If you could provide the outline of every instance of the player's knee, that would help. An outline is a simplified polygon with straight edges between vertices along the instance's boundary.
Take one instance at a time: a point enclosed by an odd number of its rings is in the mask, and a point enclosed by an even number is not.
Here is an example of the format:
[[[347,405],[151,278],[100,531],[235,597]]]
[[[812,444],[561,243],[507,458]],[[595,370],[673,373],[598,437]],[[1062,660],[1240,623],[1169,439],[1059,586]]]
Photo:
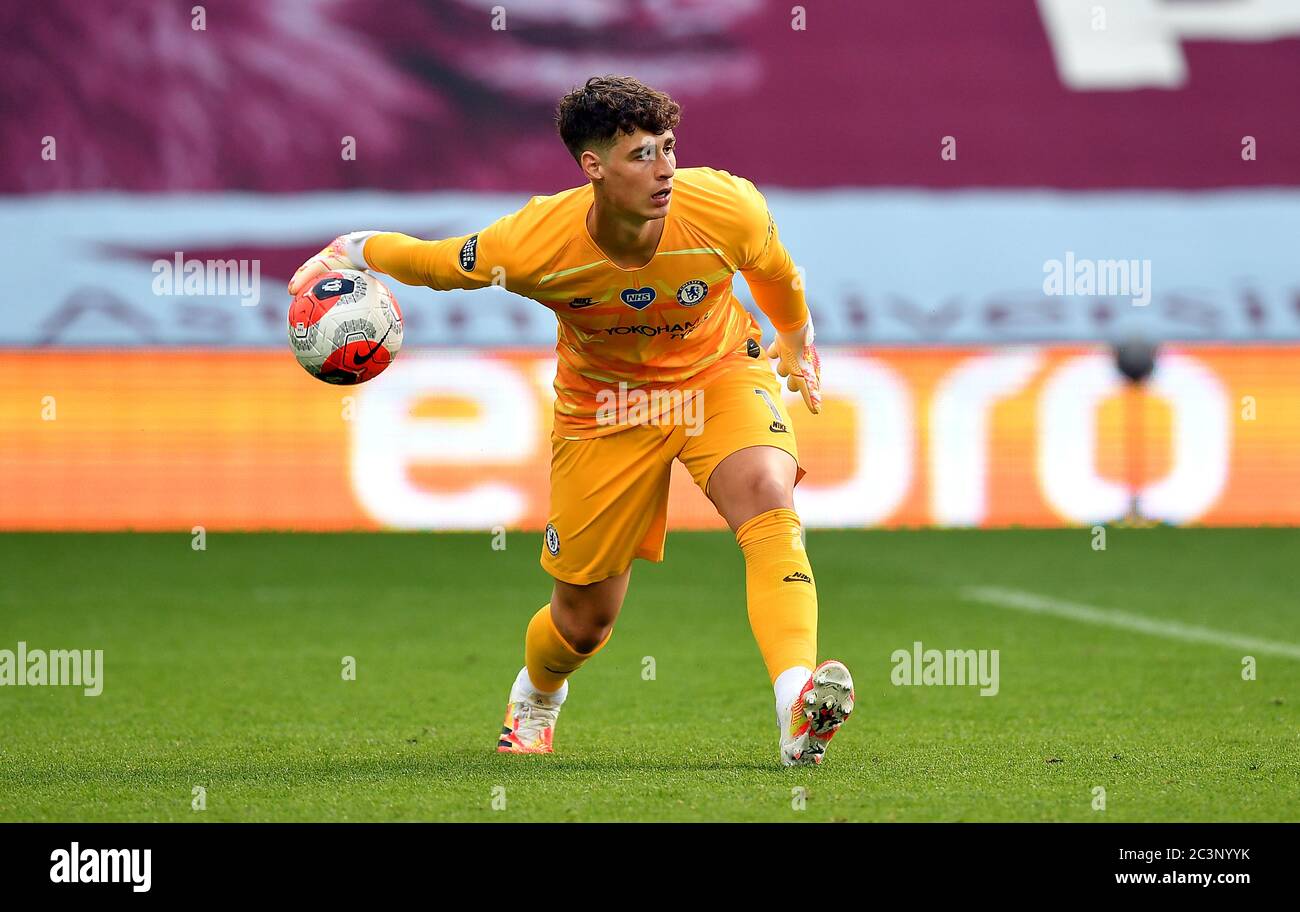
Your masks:
[[[599,610],[585,611],[580,609],[572,614],[561,631],[571,647],[579,653],[589,653],[596,648],[611,634],[618,611]]]
[[[589,653],[596,649],[612,632],[613,626],[612,622],[607,625],[592,624],[582,628],[570,639],[570,644],[577,653]]]
[[[744,479],[743,490],[744,509],[753,516],[774,509],[793,508],[792,491],[785,480],[769,472],[754,472]]]
[[[621,608],[622,593],[619,589],[595,584],[584,586],[565,584],[557,586],[552,601],[552,611],[557,627],[568,643],[578,652],[585,653],[595,649],[610,634]]]

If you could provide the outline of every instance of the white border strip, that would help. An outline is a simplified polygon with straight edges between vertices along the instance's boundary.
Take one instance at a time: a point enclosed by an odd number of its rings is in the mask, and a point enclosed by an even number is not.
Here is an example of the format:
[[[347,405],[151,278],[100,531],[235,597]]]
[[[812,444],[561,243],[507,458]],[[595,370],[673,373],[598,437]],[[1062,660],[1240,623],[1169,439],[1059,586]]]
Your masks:
[[[1247,652],[1280,656],[1300,660],[1300,645],[1246,636],[1172,621],[1158,620],[1121,611],[1098,608],[1023,591],[996,587],[966,587],[961,594],[964,599],[998,607],[1065,618],[1077,621],[1187,641],[1239,648]]]

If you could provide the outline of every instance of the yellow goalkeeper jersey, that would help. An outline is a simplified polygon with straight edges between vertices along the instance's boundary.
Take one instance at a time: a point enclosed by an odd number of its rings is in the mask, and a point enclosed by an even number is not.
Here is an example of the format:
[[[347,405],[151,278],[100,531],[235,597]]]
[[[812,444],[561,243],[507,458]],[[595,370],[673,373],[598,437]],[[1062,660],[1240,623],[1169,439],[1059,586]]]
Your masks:
[[[443,290],[480,288],[495,284],[545,305],[558,317],[554,432],[571,440],[600,436],[622,427],[598,421],[598,393],[617,393],[621,382],[629,389],[689,389],[724,369],[729,358],[750,356],[763,335],[757,323],[733,295],[732,280],[737,270],[743,272],[759,306],[781,332],[797,329],[806,321],[807,309],[795,266],[781,242],[763,196],[750,181],[717,169],[679,168],[673,176],[673,192],[659,246],[647,266],[629,269],[617,266],[600,250],[585,224],[595,197],[590,184],[549,196],[535,196],[525,206],[472,235],[427,242],[393,232],[376,235],[367,242],[364,255],[370,266],[403,282]]]

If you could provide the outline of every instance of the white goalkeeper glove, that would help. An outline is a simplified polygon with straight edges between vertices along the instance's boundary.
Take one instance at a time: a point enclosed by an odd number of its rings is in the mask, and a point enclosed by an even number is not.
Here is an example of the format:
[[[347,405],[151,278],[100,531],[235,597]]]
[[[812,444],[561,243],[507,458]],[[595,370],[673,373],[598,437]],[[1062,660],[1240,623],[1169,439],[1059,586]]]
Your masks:
[[[316,277],[325,273],[339,269],[366,270],[368,266],[363,253],[365,242],[380,231],[357,231],[336,238],[322,250],[302,265],[295,273],[288,286],[289,293],[294,296],[311,286]]]
[[[782,377],[786,377],[788,390],[800,392],[807,407],[814,414],[820,413],[822,400],[820,389],[820,359],[814,343],[814,332],[810,316],[801,329],[791,333],[777,332],[775,341],[766,349],[768,357],[776,360],[776,371]]]

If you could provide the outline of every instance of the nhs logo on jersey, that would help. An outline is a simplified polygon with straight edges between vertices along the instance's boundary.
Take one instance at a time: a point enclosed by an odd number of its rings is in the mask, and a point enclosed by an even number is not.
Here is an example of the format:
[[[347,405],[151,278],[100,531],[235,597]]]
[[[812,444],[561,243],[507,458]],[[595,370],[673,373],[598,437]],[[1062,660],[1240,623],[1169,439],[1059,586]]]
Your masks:
[[[639,311],[650,305],[655,300],[656,292],[652,287],[648,286],[634,289],[625,289],[620,293],[620,297],[625,304]]]

